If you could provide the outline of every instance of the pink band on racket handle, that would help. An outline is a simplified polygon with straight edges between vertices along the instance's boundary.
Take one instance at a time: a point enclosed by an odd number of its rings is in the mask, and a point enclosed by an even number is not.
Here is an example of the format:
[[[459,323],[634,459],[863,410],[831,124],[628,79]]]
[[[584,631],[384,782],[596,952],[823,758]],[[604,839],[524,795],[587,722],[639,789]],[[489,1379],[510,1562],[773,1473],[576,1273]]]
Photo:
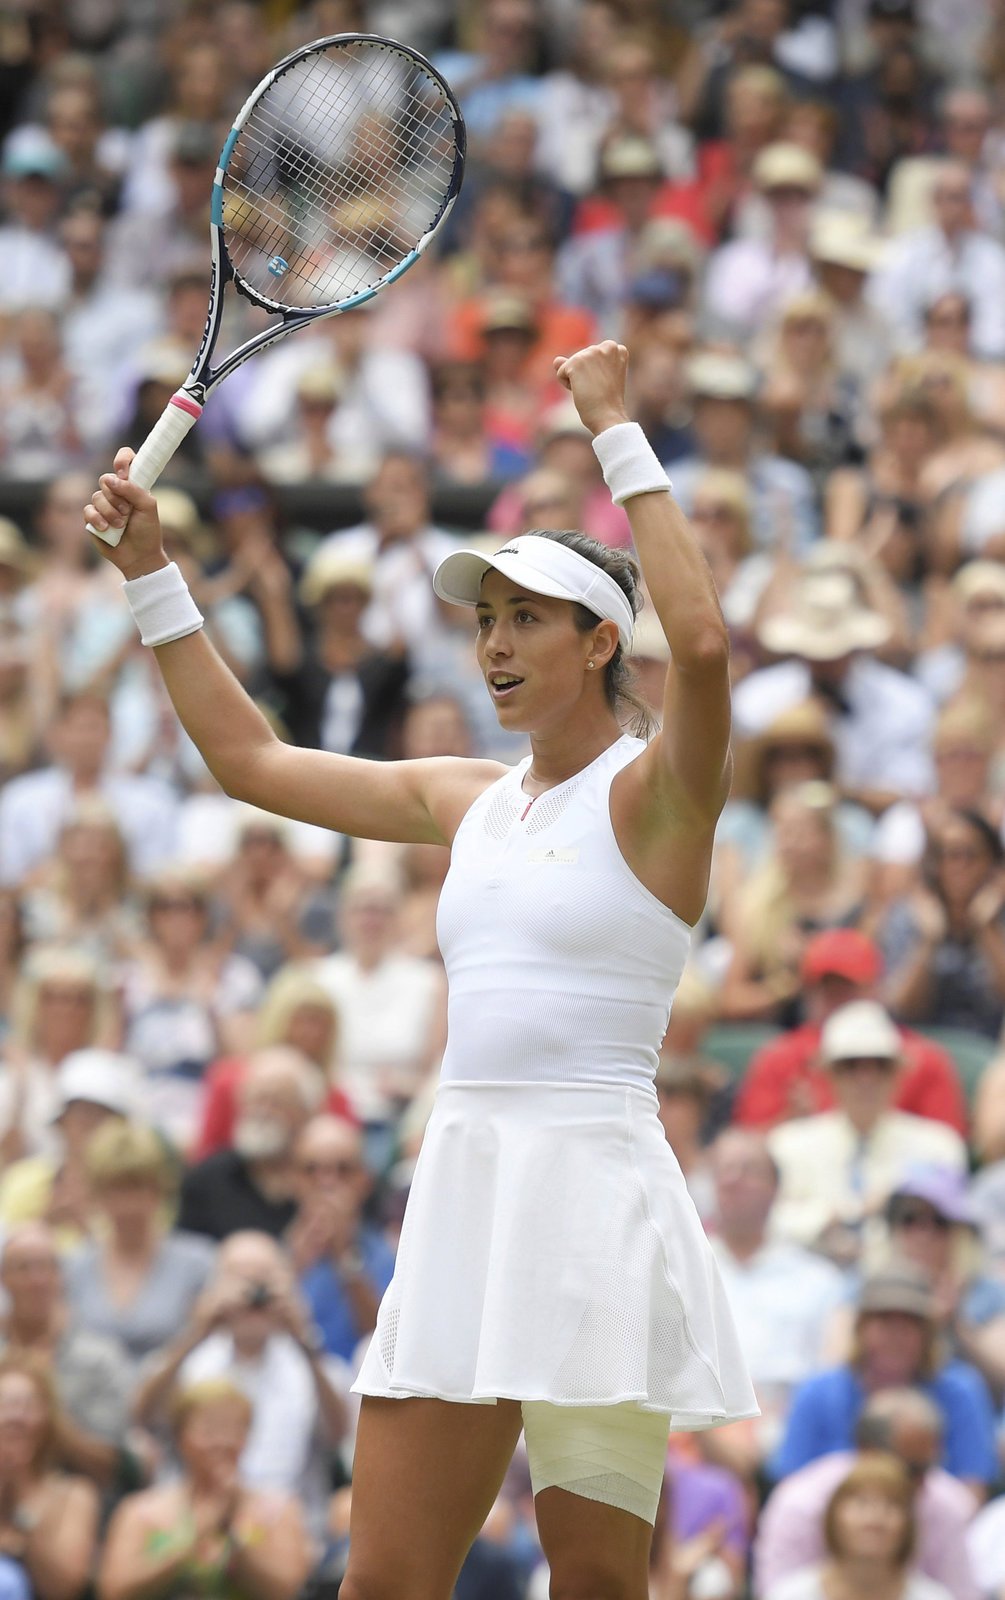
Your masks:
[[[134,458],[129,471],[130,480],[146,490],[152,488],[188,433],[200,416],[203,407],[183,389],[175,392]],[[102,531],[87,523],[87,530],[114,548],[119,543],[125,530],[111,527]]]

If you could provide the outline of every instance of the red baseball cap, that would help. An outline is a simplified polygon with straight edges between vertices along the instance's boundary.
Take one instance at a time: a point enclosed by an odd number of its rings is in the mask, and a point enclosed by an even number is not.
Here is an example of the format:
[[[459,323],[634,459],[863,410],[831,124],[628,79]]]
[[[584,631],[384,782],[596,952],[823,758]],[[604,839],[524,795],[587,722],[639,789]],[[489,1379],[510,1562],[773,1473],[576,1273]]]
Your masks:
[[[861,932],[853,929],[834,929],[815,935],[806,946],[802,964],[802,978],[807,985],[830,975],[838,976],[858,985],[867,986],[876,982],[881,974],[883,965],[880,951],[874,942]]]

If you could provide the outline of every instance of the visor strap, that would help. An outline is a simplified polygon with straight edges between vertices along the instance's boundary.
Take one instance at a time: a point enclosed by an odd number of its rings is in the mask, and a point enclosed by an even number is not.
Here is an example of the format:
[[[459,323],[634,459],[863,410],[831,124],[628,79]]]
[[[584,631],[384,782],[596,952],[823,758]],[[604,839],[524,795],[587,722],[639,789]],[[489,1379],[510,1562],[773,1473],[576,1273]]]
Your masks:
[[[634,422],[625,422],[609,427],[594,437],[592,444],[614,503],[620,506],[634,495],[671,490],[670,481],[639,424]]]

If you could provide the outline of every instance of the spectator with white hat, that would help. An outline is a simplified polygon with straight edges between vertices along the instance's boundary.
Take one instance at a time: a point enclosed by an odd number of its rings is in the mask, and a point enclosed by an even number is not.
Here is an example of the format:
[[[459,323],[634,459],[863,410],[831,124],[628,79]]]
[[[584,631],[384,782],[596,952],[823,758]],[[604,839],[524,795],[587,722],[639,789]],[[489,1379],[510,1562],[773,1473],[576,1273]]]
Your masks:
[[[894,1093],[904,1054],[901,1036],[889,1014],[874,1000],[855,1000],[830,1015],[821,1031],[819,1061],[830,1077],[836,1108],[777,1126],[769,1136],[770,1150],[780,1169],[780,1191],[772,1222],[776,1236],[832,1250],[840,1257],[857,1256],[861,1227],[874,1210],[884,1205],[908,1165],[926,1161],[964,1173],[968,1156],[963,1138],[947,1125],[893,1109]]]
[[[695,453],[671,464],[675,495],[690,516],[695,502],[697,480],[709,467],[740,473],[746,478],[751,498],[751,525],[755,543],[762,548],[805,549],[818,535],[818,520],[813,483],[807,471],[797,463],[765,451],[757,436],[757,371],[749,360],[736,352],[707,350],[697,353],[688,365],[688,380],[693,410],[693,428],[697,443]]]
[[[91,1047],[71,1051],[62,1061],[57,1076],[57,1101],[51,1118],[62,1145],[59,1153],[28,1156],[8,1167],[0,1184],[0,1223],[7,1227],[31,1220],[44,1220],[54,1228],[61,1247],[76,1243],[90,1232],[93,1221],[93,1207],[86,1167],[86,1151],[92,1135],[110,1119],[126,1119],[138,1111],[142,1070],[134,1058],[103,1048]]]
[[[815,695],[831,709],[832,729],[838,752],[838,777],[846,793],[877,813],[899,797],[930,792],[934,776],[928,746],[935,709],[927,692],[913,679],[876,659],[875,652],[891,638],[891,623],[864,600],[856,575],[849,570],[808,569],[798,574],[783,605],[762,619],[757,636],[764,649],[783,659],[752,674],[734,689],[734,722],[738,732],[749,737],[761,732],[779,713]]]
[[[746,338],[781,309],[786,301],[811,287],[811,273],[808,249],[811,208],[820,188],[823,174],[817,158],[801,145],[779,140],[762,150],[753,165],[752,177],[771,214],[768,237],[739,239],[723,245],[711,256],[705,286],[705,307],[709,316],[734,337]]]

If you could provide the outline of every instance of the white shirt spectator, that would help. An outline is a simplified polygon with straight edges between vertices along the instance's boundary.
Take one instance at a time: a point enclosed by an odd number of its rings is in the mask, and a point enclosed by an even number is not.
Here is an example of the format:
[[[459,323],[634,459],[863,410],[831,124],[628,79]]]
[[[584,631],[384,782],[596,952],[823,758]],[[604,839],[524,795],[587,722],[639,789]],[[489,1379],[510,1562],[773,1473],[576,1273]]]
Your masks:
[[[963,507],[960,534],[962,547],[967,557],[979,557],[991,540],[1005,533],[1005,466],[983,474],[974,481],[967,491]]]
[[[822,1568],[809,1568],[787,1576],[766,1592],[765,1600],[827,1600],[830,1591],[824,1586]],[[950,1591],[941,1584],[917,1572],[907,1573],[899,1593],[899,1600],[951,1600]]]
[[[966,1147],[958,1132],[934,1120],[894,1111],[884,1112],[869,1135],[860,1135],[844,1112],[835,1110],[781,1124],[769,1133],[769,1147],[782,1175],[778,1199],[769,1220],[773,1236],[811,1246],[831,1223],[839,1220],[855,1225],[884,1203],[909,1166],[920,1164],[943,1166],[965,1173],[968,1165]]]
[[[63,823],[70,815],[77,800],[69,774],[60,767],[50,767],[12,779],[0,793],[0,885],[17,885],[54,852]],[[143,776],[108,774],[102,779],[98,790],[113,811],[128,847],[132,871],[140,878],[149,878],[173,859],[178,802],[172,791],[158,780]]]
[[[458,548],[459,540],[430,524],[408,540],[387,543],[381,550],[379,532],[367,523],[328,536],[316,550],[313,560],[320,561],[326,551],[336,551],[347,560],[373,567],[374,585],[372,600],[363,617],[362,628],[369,641],[381,649],[402,638],[407,645],[419,644],[439,628],[431,576],[441,560]]]
[[[773,318],[788,301],[812,285],[812,274],[807,256],[799,254],[778,255],[771,243],[757,239],[740,239],[720,247],[710,257],[705,283],[705,309],[707,314],[739,335],[752,335]]]
[[[742,1348],[755,1389],[763,1385],[793,1387],[823,1365],[824,1341],[831,1314],[848,1297],[843,1276],[833,1264],[799,1246],[782,1240],[767,1242],[750,1259],[739,1261],[721,1238],[713,1238],[711,1243],[741,1339]]]
[[[375,968],[365,972],[348,953],[337,953],[317,963],[314,974],[335,1000],[339,1016],[338,1083],[363,1121],[380,1122],[387,1120],[398,1110],[393,1087],[413,1094],[419,1087],[418,1078],[430,1040],[437,1007],[442,1003],[443,989],[442,976],[437,967],[422,959],[401,955],[387,957]]]
[[[982,1593],[989,1596],[1000,1594],[1005,1586],[1005,1497],[1000,1497],[983,1508],[975,1518],[969,1530],[968,1547],[975,1576]]]
[[[864,654],[854,658],[841,687],[848,710],[833,720],[832,731],[837,747],[839,781],[850,789],[888,789],[903,795],[925,795],[934,789],[934,771],[930,750],[934,705],[924,688],[902,673]],[[751,737],[764,731],[778,715],[811,697],[814,688],[806,662],[793,660],[754,672],[735,688],[733,702],[734,721],[738,737]]]
[[[0,280],[0,312],[15,312],[26,307],[58,310],[69,294],[72,276],[69,262],[63,251],[43,235],[21,226],[0,226],[0,254],[4,267]]]
[[[430,420],[428,385],[423,362],[412,352],[373,347],[365,351],[357,368],[345,375],[345,388],[329,424],[330,443],[340,458],[360,464],[360,476],[388,450],[396,448],[423,450],[429,440]],[[263,355],[249,370],[251,375],[236,417],[244,444],[257,452],[282,441],[295,417],[297,382],[306,370],[338,355],[323,337],[323,324],[313,340],[308,333]]]
[[[967,232],[954,250],[941,229],[933,226],[910,232],[895,243],[886,264],[875,274],[868,289],[872,301],[889,319],[892,328],[905,348],[921,347],[924,311],[937,297],[953,290],[965,294],[972,306],[971,341],[974,354],[980,358],[1000,360],[1005,356],[1005,247],[978,232]]]
[[[236,1359],[231,1335],[220,1331],[206,1339],[183,1363],[179,1376],[181,1386],[225,1376],[245,1392],[254,1409],[251,1430],[241,1462],[241,1476],[252,1488],[281,1490],[302,1500],[313,1533],[322,1533],[330,1488],[328,1465],[331,1449],[322,1434],[316,1391],[306,1357],[289,1336],[279,1333],[268,1340],[260,1361],[253,1364]],[[335,1388],[342,1391],[351,1409],[355,1406],[349,1394],[350,1379],[347,1366],[335,1356],[322,1358],[326,1375]]]

